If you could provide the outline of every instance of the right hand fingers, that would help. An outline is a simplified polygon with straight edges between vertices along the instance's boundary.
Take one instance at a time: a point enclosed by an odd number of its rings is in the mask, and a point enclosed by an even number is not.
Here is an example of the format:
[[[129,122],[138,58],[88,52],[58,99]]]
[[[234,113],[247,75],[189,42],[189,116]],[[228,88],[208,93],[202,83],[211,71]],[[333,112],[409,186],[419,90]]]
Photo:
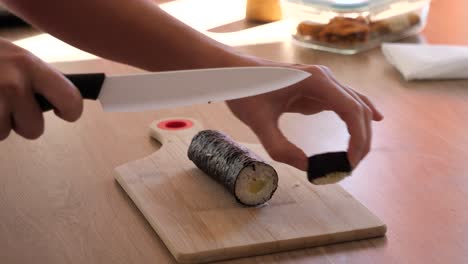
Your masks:
[[[367,110],[371,109],[350,89],[347,89],[338,82],[335,79],[329,70],[325,67],[319,67],[314,69],[313,76],[315,72],[315,78],[314,82],[320,92],[320,96],[314,89],[306,89],[305,95],[314,98],[318,97],[319,101],[327,102],[328,108],[338,114],[338,115],[346,124],[350,137],[348,149],[348,158],[353,168],[355,168],[368,152],[370,147],[371,134],[370,119],[371,121],[370,115]]]
[[[348,157],[351,164],[354,169],[364,157],[367,153],[369,151],[368,146],[370,146],[370,140],[368,119],[364,109],[356,100],[348,102],[349,105],[346,110],[338,111],[337,112],[341,119],[345,122],[350,135],[348,150]]]
[[[362,112],[363,118],[361,118],[361,122],[364,126],[365,139],[363,142],[350,139],[350,146],[348,150],[348,155],[351,163],[355,166],[369,153],[371,147],[372,133],[372,120],[382,118],[381,114],[370,101],[364,96],[358,93],[351,88],[340,83],[336,79],[328,68],[322,66],[323,70],[327,73],[327,77],[332,81],[339,87],[345,91],[351,96],[352,96],[359,106]]]
[[[380,121],[383,120],[384,116],[383,115],[375,106],[370,100],[369,98],[368,98],[364,95],[356,91],[354,91],[364,103],[371,109],[372,113],[372,120],[376,121]]]
[[[320,66],[321,69],[326,73],[328,78],[344,89],[348,91],[348,93],[352,94],[354,98],[358,99],[362,103],[370,109],[372,114],[372,120],[377,121],[379,121],[383,119],[383,115],[382,114],[368,98],[364,95],[346,86],[341,84],[335,77],[329,68],[328,68],[324,66]]]
[[[254,131],[270,156],[270,157],[276,161],[288,164],[295,167],[300,170],[307,171],[307,166],[308,166],[306,154],[299,148],[287,139],[284,135],[280,130],[278,126],[277,121],[272,121],[264,124],[260,129],[254,129]]]

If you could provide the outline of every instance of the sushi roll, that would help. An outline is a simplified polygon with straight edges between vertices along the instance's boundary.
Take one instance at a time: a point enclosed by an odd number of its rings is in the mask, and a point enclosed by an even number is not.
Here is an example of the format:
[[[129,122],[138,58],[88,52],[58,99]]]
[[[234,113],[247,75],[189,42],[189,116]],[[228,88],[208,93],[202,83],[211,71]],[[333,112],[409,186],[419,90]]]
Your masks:
[[[217,131],[211,130],[204,130],[195,135],[192,140],[188,150],[188,158],[201,170],[227,188],[241,204],[248,206],[258,206],[270,200],[277,188],[278,184],[278,177],[277,173],[273,167],[265,162],[254,153],[245,147],[237,143],[230,137]]]
[[[329,152],[311,156],[308,160],[308,180],[312,183],[318,185],[332,184],[340,181],[351,174],[352,168],[350,164],[347,156],[347,152]]]

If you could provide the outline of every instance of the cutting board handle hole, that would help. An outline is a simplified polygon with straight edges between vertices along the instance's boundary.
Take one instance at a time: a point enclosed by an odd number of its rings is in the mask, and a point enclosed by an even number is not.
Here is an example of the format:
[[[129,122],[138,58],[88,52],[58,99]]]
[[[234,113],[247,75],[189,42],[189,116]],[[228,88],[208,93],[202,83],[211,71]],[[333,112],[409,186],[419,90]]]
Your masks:
[[[157,124],[157,127],[164,130],[179,130],[188,129],[192,127],[193,127],[193,122],[189,120],[183,119],[174,119],[172,120],[168,120],[162,121]]]

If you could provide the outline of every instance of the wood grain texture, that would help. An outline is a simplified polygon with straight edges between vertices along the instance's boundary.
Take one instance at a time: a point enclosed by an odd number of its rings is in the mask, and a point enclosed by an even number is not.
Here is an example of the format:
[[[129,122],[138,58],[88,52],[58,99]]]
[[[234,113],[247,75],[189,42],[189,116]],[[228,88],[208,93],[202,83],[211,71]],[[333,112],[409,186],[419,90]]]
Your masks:
[[[405,263],[468,264],[468,162],[468,81],[445,81],[405,82],[394,68],[387,63],[378,49],[354,56],[342,56],[303,49],[282,42],[263,45],[242,46],[237,48],[247,53],[275,60],[326,65],[336,74],[338,79],[370,97],[385,114],[385,121],[374,125],[372,151],[351,177],[340,185],[385,222],[388,228],[386,237],[226,261],[222,264],[273,263],[277,264],[316,263],[320,264]],[[51,113],[46,114],[46,133],[37,141],[27,141],[12,134],[7,140],[0,142],[0,262],[8,264],[39,263],[177,263],[142,214],[114,179],[114,168],[127,162],[149,155],[158,149],[160,145],[148,137],[147,124],[156,119],[173,116],[188,116],[202,121],[205,127],[224,131],[242,142],[259,143],[251,131],[231,115],[224,104],[205,105],[153,112],[125,114],[119,113],[104,113],[98,103],[86,102],[82,119],[72,124],[61,121]],[[342,150],[348,139],[345,128],[334,114],[322,113],[314,116],[285,115],[281,120],[281,127],[290,139],[311,154],[327,150]],[[468,12],[465,0],[433,0],[426,29],[420,37],[431,43],[467,44]],[[58,63],[53,66],[70,73],[101,71],[111,74],[131,73],[139,70],[102,60],[68,63]],[[19,37],[15,30],[10,36]]]
[[[161,121],[155,121],[151,126],[152,136],[163,143],[161,149],[148,157],[116,167],[116,179],[131,198],[164,242],[177,261],[184,263],[197,263],[271,253],[347,241],[384,236],[387,227],[364,206],[338,185],[314,186],[307,181],[305,173],[289,166],[273,162],[260,145],[243,144],[261,157],[275,168],[280,179],[276,193],[266,206],[251,208],[241,206],[225,188],[198,169],[187,157],[187,151],[193,136],[202,129],[201,124],[187,129],[171,131],[161,129],[156,126]],[[194,124],[200,123],[193,119]]]

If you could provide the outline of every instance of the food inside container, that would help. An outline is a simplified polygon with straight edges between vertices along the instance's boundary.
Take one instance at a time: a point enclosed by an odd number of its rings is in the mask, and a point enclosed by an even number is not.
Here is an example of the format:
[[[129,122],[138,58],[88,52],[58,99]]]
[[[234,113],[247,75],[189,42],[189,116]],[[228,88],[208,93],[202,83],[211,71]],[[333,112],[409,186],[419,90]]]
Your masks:
[[[293,38],[297,44],[311,48],[346,54],[352,54],[379,46],[383,42],[395,41],[420,32],[425,26],[430,0],[303,0],[284,0],[283,8],[288,19],[294,21]]]

